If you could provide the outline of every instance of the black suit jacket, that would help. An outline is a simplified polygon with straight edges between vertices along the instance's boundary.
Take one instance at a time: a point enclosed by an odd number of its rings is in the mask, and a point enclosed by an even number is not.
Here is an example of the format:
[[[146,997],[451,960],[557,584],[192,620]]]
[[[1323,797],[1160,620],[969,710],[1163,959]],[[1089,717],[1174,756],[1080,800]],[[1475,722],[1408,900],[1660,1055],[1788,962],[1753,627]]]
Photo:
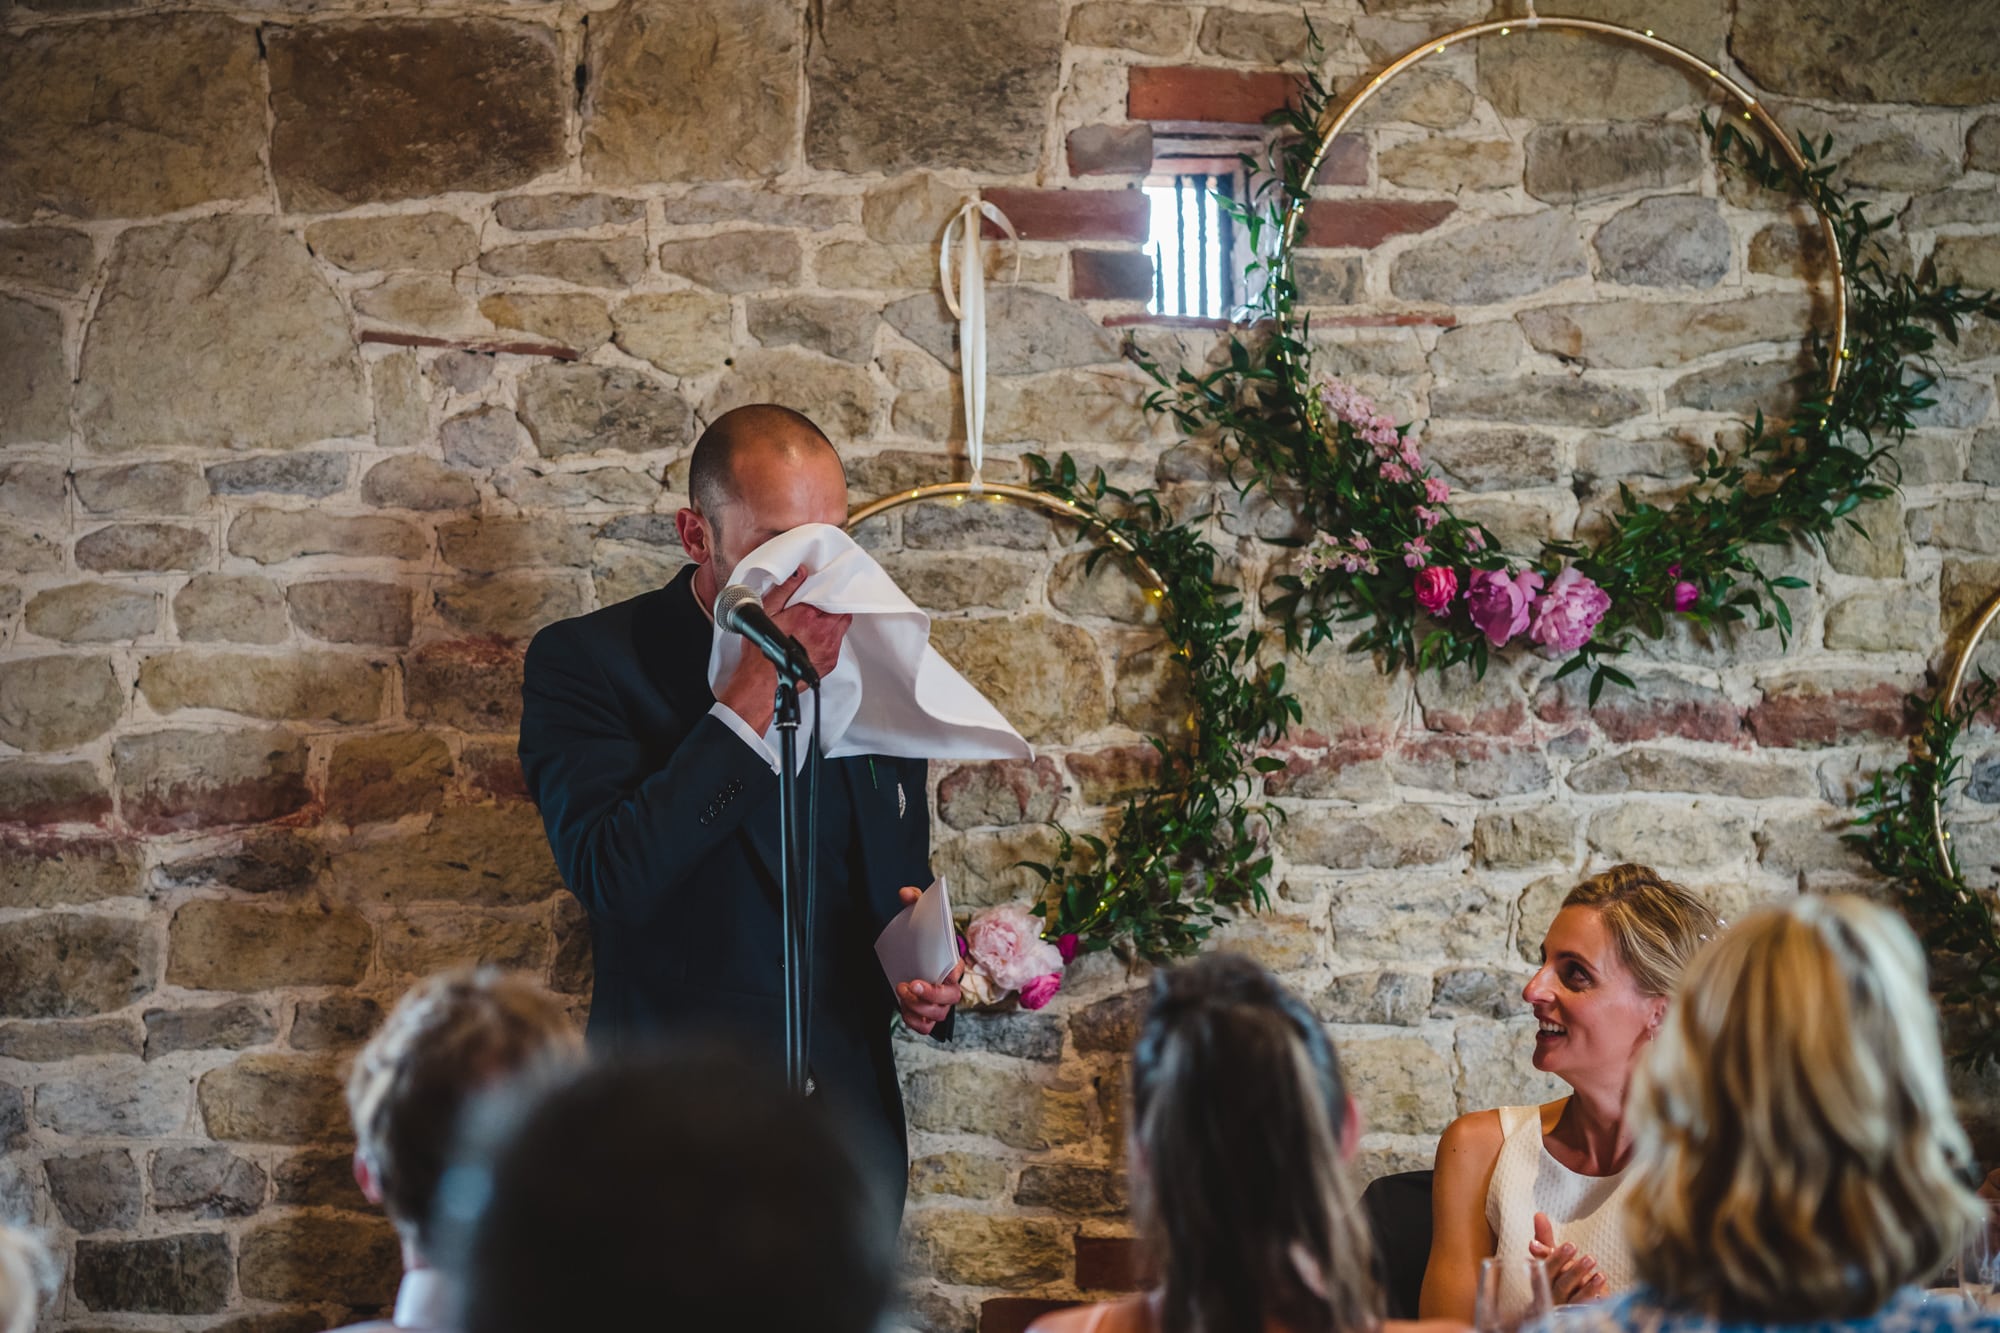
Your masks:
[[[709,712],[714,700],[706,679],[712,624],[693,596],[691,564],[664,588],[541,630],[527,650],[519,753],[561,874],[589,916],[596,967],[589,1029],[594,1044],[688,1031],[745,1038],[781,1059],[782,1025],[777,776],[766,759]],[[853,931],[835,947],[824,930],[816,944],[812,1071],[816,1086],[873,1126],[899,1158],[907,1151],[891,1044],[895,998],[868,945],[900,907],[898,887],[930,883],[926,761],[875,756],[823,761],[821,781],[846,783],[858,881],[848,914]],[[822,898],[819,925],[835,914]]]

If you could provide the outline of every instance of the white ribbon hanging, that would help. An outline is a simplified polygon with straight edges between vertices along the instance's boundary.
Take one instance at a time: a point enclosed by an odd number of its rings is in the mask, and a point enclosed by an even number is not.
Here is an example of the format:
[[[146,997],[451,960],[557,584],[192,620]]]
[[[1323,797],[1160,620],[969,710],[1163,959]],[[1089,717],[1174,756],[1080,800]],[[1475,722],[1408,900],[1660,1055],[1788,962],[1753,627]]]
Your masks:
[[[1018,244],[1018,235],[1011,221],[992,203],[976,199],[965,204],[945,227],[940,247],[940,283],[950,312],[959,322],[959,358],[972,494],[979,494],[983,488],[983,438],[986,390],[986,315],[984,263],[981,248],[982,217],[990,219]],[[958,281],[955,288],[952,278],[953,228],[960,229]],[[1016,248],[1014,278],[1018,279],[1020,258]]]

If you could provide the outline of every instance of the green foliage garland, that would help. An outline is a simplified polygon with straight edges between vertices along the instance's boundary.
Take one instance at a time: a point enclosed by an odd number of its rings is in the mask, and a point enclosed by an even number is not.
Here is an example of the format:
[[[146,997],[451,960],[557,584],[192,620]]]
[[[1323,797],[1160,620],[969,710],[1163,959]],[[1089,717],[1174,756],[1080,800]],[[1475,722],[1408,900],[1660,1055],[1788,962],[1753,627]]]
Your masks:
[[[1993,896],[1969,887],[1949,849],[1940,849],[1933,833],[1950,790],[1960,784],[1958,744],[1968,724],[2000,700],[2000,684],[1983,674],[1956,700],[1911,698],[1924,720],[1908,758],[1892,770],[1877,773],[1859,800],[1858,832],[1844,835],[1894,887],[1905,911],[1932,954],[1933,981],[1945,1006],[1953,1058],[1970,1065],[2000,1064],[2000,925],[1996,925]]]

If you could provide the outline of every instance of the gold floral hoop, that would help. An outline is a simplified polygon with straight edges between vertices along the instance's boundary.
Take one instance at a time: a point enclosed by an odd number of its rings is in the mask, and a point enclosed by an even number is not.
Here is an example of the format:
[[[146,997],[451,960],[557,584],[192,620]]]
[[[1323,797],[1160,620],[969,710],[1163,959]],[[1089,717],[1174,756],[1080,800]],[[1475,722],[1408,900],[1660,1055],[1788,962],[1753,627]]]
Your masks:
[[[1954,657],[1938,697],[1948,712],[1956,707],[1965,678],[1986,634],[2000,614],[2000,592],[1996,592],[1987,601],[1968,629],[1963,643]],[[1942,792],[1940,798],[1931,804],[1932,837],[1941,864],[1953,865],[1949,844],[1950,836],[1944,825]]]

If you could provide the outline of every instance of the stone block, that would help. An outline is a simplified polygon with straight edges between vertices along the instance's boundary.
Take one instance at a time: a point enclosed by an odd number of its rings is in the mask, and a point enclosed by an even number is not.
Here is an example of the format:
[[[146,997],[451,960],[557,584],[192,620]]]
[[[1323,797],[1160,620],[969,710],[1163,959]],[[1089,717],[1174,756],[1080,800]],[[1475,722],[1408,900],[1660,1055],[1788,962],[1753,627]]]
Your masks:
[[[1525,186],[1529,195],[1550,203],[1571,204],[1640,191],[1665,189],[1692,181],[1700,174],[1705,155],[1694,126],[1611,123],[1594,125],[1544,125],[1530,132],[1526,142]]]
[[[40,572],[59,568],[62,563],[61,553],[54,543],[43,536],[0,528],[0,570],[18,573]]]
[[[225,1309],[231,1294],[231,1256],[228,1236],[221,1232],[199,1232],[128,1241],[79,1241],[76,1247],[73,1283],[76,1299],[88,1310],[178,1315],[211,1314]]]
[[[873,430],[877,406],[875,385],[866,368],[832,360],[794,348],[754,350],[735,357],[735,372],[719,381],[703,404],[703,417],[708,420],[743,404],[782,400],[808,416],[836,442],[865,437]],[[996,439],[1005,439],[1003,409],[1007,404],[996,401]]]
[[[629,369],[576,364],[552,364],[535,367],[521,383],[519,415],[539,453],[550,458],[610,449],[631,453],[680,448],[694,439],[692,409],[684,397],[649,376]]]
[[[1573,857],[1578,820],[1568,812],[1523,810],[1480,814],[1475,820],[1472,839],[1474,864],[1489,869],[1515,869],[1555,861],[1567,862]]]
[[[1588,261],[1568,215],[1548,210],[1515,217],[1492,219],[1445,233],[1402,252],[1391,269],[1390,289],[1402,298],[1460,306],[1493,303],[1527,295],[1589,272]]]
[[[0,741],[30,751],[65,750],[101,736],[113,726],[124,710],[124,693],[107,659],[70,656],[37,656],[0,663]]]
[[[138,1027],[127,1018],[115,1017],[70,1022],[30,1021],[0,1024],[0,1057],[32,1063],[54,1063],[77,1057],[113,1055],[139,1056],[142,1048]]]
[[[137,845],[127,840],[102,837],[66,837],[36,832],[0,839],[0,907],[33,908],[73,905],[135,895],[140,890],[143,864]]]
[[[521,453],[525,439],[520,418],[502,407],[482,407],[450,418],[441,424],[439,438],[445,462],[453,467],[473,469],[493,468],[513,460]],[[468,508],[472,502],[460,498],[478,494],[468,481],[446,481],[447,474],[426,459],[410,458],[408,467],[383,476],[381,498],[376,503],[401,503],[403,507],[427,509]],[[397,460],[387,460],[372,470],[364,483],[364,498],[370,498],[367,482]]]
[[[645,508],[660,498],[662,484],[646,472],[620,467],[601,467],[578,472],[542,471],[530,466],[501,473],[494,478],[495,490],[524,508],[611,506],[622,509]]]
[[[422,381],[415,355],[406,349],[392,352],[371,362],[372,398],[376,420],[375,438],[378,445],[385,450],[413,450],[426,447],[430,443],[428,391]],[[455,355],[473,356],[469,353],[447,353],[432,363],[433,368],[454,363],[446,359]],[[491,354],[475,358],[490,371],[493,361]]]
[[[1292,666],[1286,684],[1299,700],[1302,713],[1300,729],[1291,739],[1303,746],[1335,741],[1375,740],[1390,734],[1408,707],[1412,687],[1406,674],[1385,675],[1372,658],[1360,658],[1329,650]]]
[[[412,590],[401,585],[358,579],[329,579],[293,584],[286,593],[293,620],[302,633],[323,641],[353,644],[407,645],[412,631]]]
[[[1791,342],[1803,337],[1810,327],[1810,308],[1803,295],[1769,294],[1724,301],[1670,302],[1601,302],[1577,305],[1554,305],[1520,312],[1516,318],[1533,347],[1576,363],[1622,369],[1677,365],[1715,353],[1758,343]]]
[[[274,1054],[255,1054],[239,1057],[233,1064],[210,1070],[199,1078],[197,1096],[203,1120],[210,1136],[219,1141],[297,1144],[344,1140],[351,1134],[336,1065],[322,1058]],[[393,1263],[387,1271],[393,1279]]]
[[[1087,806],[1115,805],[1149,791],[1158,784],[1161,774],[1161,756],[1150,744],[1105,747],[1093,750],[1072,752],[1065,757],[1065,762],[1077,781],[1081,803]]]
[[[1043,616],[1027,616],[1016,620],[936,621],[932,627],[932,644],[1001,710],[1030,742],[1071,740],[1108,723],[1109,699],[1104,680],[1104,666],[1087,631]]]
[[[1116,0],[1087,0],[1072,11],[1067,31],[1068,43],[1077,46],[1112,48],[1152,57],[1172,56],[1184,52],[1193,33],[1192,13],[1175,7],[1123,2]]]
[[[1431,1003],[1432,979],[1427,973],[1394,969],[1337,974],[1328,989],[1312,1001],[1315,1011],[1326,1023],[1409,1026],[1422,1022]]]
[[[1724,413],[1745,423],[1761,412],[1768,422],[1789,419],[1797,407],[1804,372],[1800,356],[1764,362],[1731,360],[1681,377],[1668,386],[1665,399],[1670,407],[1687,407],[1699,412]],[[1773,341],[1789,342],[1783,336]]]
[[[174,622],[182,642],[225,642],[273,644],[283,641],[287,633],[284,595],[274,582],[261,576],[208,574],[193,577],[173,597]]]
[[[1278,842],[1295,861],[1339,869],[1387,868],[1426,864],[1455,858],[1466,845],[1465,835],[1438,811],[1415,805],[1400,805],[1371,816],[1349,816],[1317,811],[1296,813],[1279,827]]]
[[[1030,1163],[1024,1167],[1014,1195],[1015,1202],[1026,1207],[1050,1208],[1068,1217],[1099,1215],[1124,1216],[1128,1207],[1125,1173],[1114,1168],[1068,1163]]]
[[[470,573],[482,574],[531,566],[581,564],[589,558],[589,531],[559,516],[507,516],[487,515],[448,521],[439,527],[440,550],[445,562]]]
[[[1149,124],[1090,124],[1068,132],[1065,144],[1068,169],[1073,177],[1093,175],[1143,175],[1151,171],[1154,155],[1153,131]],[[1171,14],[1176,12],[1153,6],[1130,6],[1150,13]]]
[[[1880,0],[1846,3],[1841,0],[1806,0],[1802,3],[1750,0],[1735,11],[1730,50],[1761,88],[1787,96],[1838,101],[1973,106],[2000,100],[2000,72],[1985,57],[1992,35],[1989,15],[1978,9],[1944,5],[1925,5],[1920,23],[1911,24],[1911,12]]]
[[[1430,1016],[1440,1018],[1470,1016],[1504,1019],[1517,1016],[1526,1008],[1523,993],[1526,978],[1518,973],[1492,970],[1484,967],[1459,967],[1444,970],[1437,975]]]
[[[0,122],[9,125],[10,153],[0,169],[0,217],[24,222],[41,209],[78,218],[139,218],[173,212],[213,200],[260,198],[266,188],[259,158],[263,137],[261,57],[255,28],[220,15],[184,13],[123,17],[19,33],[0,54]]]
[[[268,1043],[276,1039],[277,1027],[271,1011],[265,1005],[245,998],[217,1005],[184,1009],[149,1009],[145,1014],[145,1058],[150,1060],[179,1051],[223,1049],[236,1050]]]
[[[1286,768],[1264,776],[1264,794],[1311,800],[1328,799],[1364,802],[1379,794],[1390,781],[1382,743],[1375,739],[1367,739],[1336,745],[1324,752],[1304,754],[1295,751],[1276,755],[1285,761]]]
[[[1460,792],[1482,800],[1546,789],[1551,777],[1544,753],[1538,744],[1474,738],[1455,737],[1410,742],[1389,753],[1389,773],[1401,784],[1434,790]]]
[[[159,882],[166,887],[223,887],[253,894],[287,893],[309,886],[325,867],[325,857],[318,841],[283,826],[248,830],[228,838],[204,853],[161,865],[156,872]]]
[[[1852,811],[1824,807],[1771,814],[1756,835],[1759,863],[1765,870],[1782,876],[1818,881],[1822,890],[1827,880],[1875,878],[1867,859],[1843,841],[1843,835],[1852,829]]]
[[[348,472],[347,455],[330,452],[303,452],[245,458],[211,466],[205,470],[209,488],[216,495],[289,494],[320,498],[345,488]]]
[[[646,246],[642,237],[630,236],[603,240],[585,239],[561,239],[503,245],[485,253],[479,263],[484,272],[502,277],[544,277],[580,286],[624,290],[638,281],[646,270]]]
[[[929,1208],[914,1211],[905,1222],[904,1245],[910,1270],[946,1283],[992,1288],[1020,1289],[1055,1281],[1069,1272],[1074,1224],[1060,1218],[1007,1216],[952,1208]]]
[[[399,904],[427,901],[462,902],[496,907],[519,906],[545,901],[563,887],[536,811],[531,805],[451,806],[439,811],[422,830],[388,832],[337,851],[331,861],[332,890],[347,902]]]
[[[1995,397],[1994,385],[1990,380],[1952,377],[1939,380],[1925,391],[1932,405],[1917,410],[1912,417],[1912,424],[1919,429],[1965,429],[1982,424],[1991,413]]]
[[[1358,1101],[1368,1109],[1370,1128],[1385,1133],[1436,1134],[1457,1114],[1450,1057],[1431,1042],[1418,1035],[1356,1038],[1342,1043],[1340,1057],[1347,1086]]]
[[[1555,484],[1562,472],[1562,442],[1557,438],[1541,431],[1502,427],[1436,427],[1424,433],[1424,449],[1443,474],[1458,485],[1473,490],[1510,490]]]
[[[1327,255],[1307,251],[1299,253],[1294,262],[1294,277],[1300,303],[1309,306],[1339,306],[1356,304],[1363,293],[1364,270],[1362,262],[1358,257]]]
[[[645,215],[644,200],[597,193],[563,193],[515,195],[499,200],[495,207],[495,217],[501,226],[513,231],[584,230],[643,222]]]
[[[1353,884],[1344,888],[1332,902],[1330,920],[1335,955],[1343,961],[1403,964],[1423,958],[1482,959],[1497,955],[1506,936],[1509,911],[1504,896],[1482,885],[1455,879],[1428,880],[1406,879],[1394,884]]]
[[[234,900],[198,899],[184,904],[175,912],[169,928],[167,979],[173,984],[196,989],[254,991],[301,985],[353,985],[367,972],[374,939],[373,927],[357,913],[344,908],[316,907],[294,910]]]
[[[1742,709],[1720,690],[1656,671],[1633,676],[1637,689],[1603,697],[1595,709],[1587,708],[1585,683],[1575,677],[1545,684],[1537,694],[1534,710],[1543,721],[1566,726],[1589,718],[1613,741],[1619,744],[1670,737],[1706,741],[1734,741],[1742,732]]]
[[[330,219],[307,226],[305,240],[314,253],[341,268],[359,273],[407,269],[453,271],[473,262],[479,251],[478,237],[469,223],[443,211],[392,216]]]
[[[1908,518],[1908,531],[1913,542],[1982,555],[2000,555],[2000,515],[1993,512],[1995,507],[1985,498],[1973,499],[1947,499],[1933,506],[1911,511]]]
[[[615,552],[604,557],[592,567],[592,578],[599,606],[608,606],[657,589],[670,582],[684,564],[685,560],[644,552]]]
[[[635,295],[620,302],[611,313],[618,347],[675,375],[698,375],[720,368],[729,353],[731,334],[731,305],[726,297],[691,291]],[[797,248],[793,245],[794,272]]]
[[[1520,34],[1505,40],[1488,39],[1478,45],[1478,88],[1502,116],[1543,122],[1557,120],[1649,119],[1699,104],[1705,90],[1694,77],[1654,55],[1624,44],[1581,34]],[[1633,9],[1614,20],[1650,29],[1660,23],[1658,10]],[[1720,48],[1720,32],[1703,33],[1709,51]]]
[[[1688,196],[1660,196],[1640,201],[1621,210],[1600,227],[1593,241],[1603,276],[1623,284],[1662,287],[1712,287],[1728,273],[1733,245],[1730,232],[1714,200]]]
[[[181,462],[142,462],[75,469],[74,478],[77,495],[84,509],[94,514],[121,513],[173,515],[191,515],[203,507],[210,493],[203,475],[193,464]]]
[[[1149,1004],[1148,993],[1142,987],[1075,1009],[1069,1018],[1072,1038],[1079,1053],[1124,1054],[1131,1052]]]
[[[1117,344],[1111,333],[1079,307],[1052,295],[1026,288],[1007,287],[993,293],[989,305],[988,370],[995,376],[1025,375],[1047,370],[1109,363],[1118,360]],[[936,295],[926,293],[894,303],[883,314],[888,324],[949,367],[957,365],[957,326]]]
[[[1612,795],[1636,792],[1680,792],[1725,795],[1757,800],[1812,797],[1817,788],[1810,770],[1717,754],[1695,753],[1661,747],[1640,747],[1590,760],[1571,769],[1567,779],[1572,790],[1589,795]]]
[[[1048,113],[1059,84],[1063,31],[1055,0],[1031,0],[997,9],[981,9],[932,0],[887,11],[859,0],[833,0],[819,15],[806,64],[810,92],[805,141],[808,164],[821,170],[891,174],[917,167],[964,168],[1008,176],[1032,171],[1039,157]],[[981,115],[966,118],[953,109],[973,102],[981,105]]]
[[[659,261],[665,271],[683,275],[713,291],[727,293],[749,292],[796,285],[802,272],[803,256],[797,237],[791,231],[741,230],[707,237],[667,241],[660,246]],[[655,306],[673,308],[675,304],[655,298],[635,297],[621,304],[650,312]]]
[[[574,293],[500,292],[487,294],[479,300],[478,311],[498,328],[519,331],[565,346],[584,358],[613,337],[613,328],[604,297]]]
[[[864,365],[873,359],[875,332],[881,322],[875,304],[848,297],[794,295],[750,299],[747,304],[748,328],[751,336],[767,347],[800,346],[846,361]]]
[[[353,294],[354,312],[373,321],[434,338],[449,338],[455,335],[469,336],[480,330],[471,299],[453,277],[425,274],[394,274]]]
[[[1759,682],[1761,700],[1748,711],[1745,725],[1760,745],[1771,747],[1821,747],[1872,737],[1895,737],[1908,734],[1911,724],[1907,700],[1909,683],[1868,673],[1835,670],[1786,673]]]
[[[351,1212],[365,1211],[374,1208],[361,1193],[352,1173],[352,1150],[319,1150],[307,1149],[279,1159],[272,1171],[274,1201],[280,1204],[335,1208]]]
[[[112,800],[93,763],[82,761],[66,763],[41,763],[12,760],[0,762],[0,822],[38,825],[100,822],[111,814]]]
[[[571,87],[555,32],[540,25],[479,18],[377,20],[277,28],[266,40],[274,124],[269,158],[282,202],[290,211],[336,211],[356,204],[435,196],[458,191],[491,192],[524,184],[564,160],[565,102]]]
[[[152,591],[105,583],[78,583],[42,590],[27,601],[23,623],[28,630],[43,637],[68,642],[116,642],[133,640],[154,633],[159,619],[158,595]]]
[[[64,442],[68,435],[68,389],[62,320],[59,312],[0,294],[0,445]]]
[[[192,1077],[187,1071],[139,1065],[133,1060],[94,1063],[72,1076],[40,1083],[35,1090],[35,1117],[38,1124],[58,1134],[76,1138],[97,1137],[155,1138],[186,1133]]]
[[[450,751],[441,737],[426,732],[391,732],[344,738],[337,743],[329,764],[325,788],[327,814],[350,824],[396,819],[412,814],[433,812],[441,805],[452,766]]]
[[[947,1151],[916,1158],[909,1167],[908,1193],[915,1198],[943,1195],[981,1199],[995,1198],[1005,1189],[1009,1173],[1007,1162],[960,1151]]]
[[[1939,606],[1922,595],[1899,593],[1863,593],[1844,598],[1829,607],[1823,631],[1824,646],[1830,650],[1929,654],[1938,650]]]
[[[94,245],[87,234],[50,225],[12,228],[0,234],[0,279],[65,295],[80,295],[95,273]]]
[[[1040,189],[999,187],[984,190],[982,197],[1002,210],[1023,241],[1095,241],[1141,243],[1148,239],[1150,223],[1150,197],[1141,191],[1128,189]],[[986,236],[995,240],[1004,235],[994,224],[986,223]]]
[[[129,1151],[114,1149],[48,1158],[42,1163],[52,1201],[68,1226],[81,1233],[135,1228],[142,1210],[143,1192],[139,1170]]]
[[[426,645],[406,658],[404,690],[407,713],[413,721],[430,722],[474,732],[513,731],[520,724],[523,645],[495,639],[460,639]]]
[[[230,215],[130,230],[120,236],[83,348],[76,408],[89,448],[114,454],[167,446],[282,449],[334,437],[364,435],[372,423],[360,363],[345,308],[300,240],[266,217]],[[190,359],[184,349],[199,345],[204,355]]]
[[[240,513],[228,526],[228,551],[267,565],[314,555],[360,556],[415,561],[428,555],[429,543],[421,533],[400,519],[371,516],[335,516],[313,511],[254,509]]]
[[[1293,102],[1297,88],[1292,75],[1276,70],[1242,70],[1189,66],[1134,66],[1128,71],[1127,116],[1134,121],[1187,121],[1240,125],[1262,125],[1270,114]]]
[[[1462,1114],[1495,1105],[1537,1105],[1567,1095],[1567,1086],[1554,1076],[1537,1071],[1531,1064],[1536,1027],[1533,1022],[1516,1021],[1507,1023],[1470,1020],[1459,1022],[1455,1041],[1459,1068],[1458,1099]]]
[[[958,556],[905,552],[885,555],[880,561],[893,580],[921,607],[934,613],[977,609],[1014,610],[1021,605],[1038,570],[1024,562],[999,558],[983,558],[971,562]],[[900,487],[863,487],[856,485],[857,494],[885,493]]]
[[[349,994],[335,994],[316,999],[304,999],[299,1002],[288,1037],[289,1044],[296,1049],[310,1051],[334,1050],[359,1046],[381,1026],[383,1014],[380,1004],[367,997]]]
[[[1063,1028],[1060,1020],[1051,1014],[1018,1011],[989,1014],[970,1009],[959,1015],[952,1040],[964,1043],[956,1049],[985,1051],[1014,1058],[1053,1064],[1061,1059],[1063,1045]]]
[[[151,1166],[154,1208],[162,1213],[188,1213],[203,1219],[246,1216],[262,1208],[269,1179],[263,1167],[222,1147],[162,1148],[154,1155]]]
[[[1522,180],[1523,158],[1520,147],[1509,140],[1472,140],[1429,138],[1398,144],[1382,151],[1378,167],[1383,181],[1412,189],[1428,191],[1487,190],[1504,188]]]
[[[413,911],[388,920],[382,930],[381,964],[387,973],[402,978],[420,978],[454,968],[476,966],[544,973],[549,965],[551,942],[549,927],[540,920],[504,920],[457,911]]]
[[[991,825],[1045,823],[1052,819],[1062,794],[1062,777],[1053,760],[1044,755],[1032,761],[1001,761],[957,766],[946,773],[937,785],[938,816],[948,825],[962,829]]]
[[[1740,862],[1752,848],[1750,826],[1741,816],[1725,813],[1702,801],[1674,804],[1633,801],[1595,814],[1589,821],[1587,836],[1591,848],[1613,862],[1636,862],[1666,870],[1703,868]]]
[[[393,1228],[385,1219],[299,1215],[261,1223],[243,1234],[237,1276],[243,1294],[254,1299],[327,1303],[364,1307],[385,1306],[394,1301],[400,1272],[400,1244]]]
[[[1417,200],[1316,199],[1307,203],[1295,244],[1303,248],[1371,249],[1396,236],[1426,232],[1437,228],[1456,211],[1457,205],[1449,201]]]
[[[386,700],[387,674],[382,666],[355,655],[324,652],[297,652],[281,658],[203,650],[173,650],[147,659],[140,668],[139,689],[153,709],[165,714],[183,709],[211,709],[233,712],[268,720],[323,719],[350,724],[371,722],[380,717]]]
[[[164,523],[123,523],[98,528],[78,538],[73,552],[79,569],[107,573],[129,573],[191,571],[209,563],[213,557],[212,539],[207,531]]]

